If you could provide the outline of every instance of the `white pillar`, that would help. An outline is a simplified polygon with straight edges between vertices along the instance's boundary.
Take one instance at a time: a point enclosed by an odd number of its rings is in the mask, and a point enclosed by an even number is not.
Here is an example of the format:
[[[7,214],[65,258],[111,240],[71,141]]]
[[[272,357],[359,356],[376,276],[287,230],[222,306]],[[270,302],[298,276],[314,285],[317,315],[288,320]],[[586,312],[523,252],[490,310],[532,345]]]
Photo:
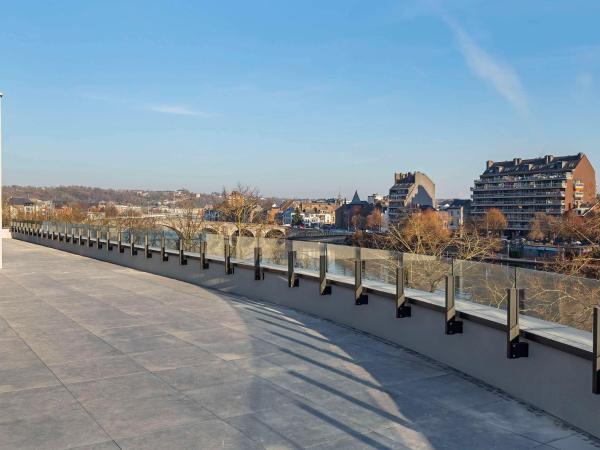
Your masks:
[[[3,227],[2,218],[3,208],[2,185],[2,99],[3,95],[0,91],[0,269],[4,268],[3,267]]]

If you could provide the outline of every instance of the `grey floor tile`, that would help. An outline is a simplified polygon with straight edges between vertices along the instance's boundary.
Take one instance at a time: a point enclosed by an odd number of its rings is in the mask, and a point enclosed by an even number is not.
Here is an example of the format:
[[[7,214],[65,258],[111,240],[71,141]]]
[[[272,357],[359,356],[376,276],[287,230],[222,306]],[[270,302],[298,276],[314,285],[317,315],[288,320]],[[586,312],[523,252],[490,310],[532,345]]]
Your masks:
[[[24,368],[10,369],[0,370],[0,393],[22,390],[26,389],[39,388],[59,385],[60,381],[53,375],[51,371],[40,362],[32,366]]]
[[[237,430],[221,420],[210,420],[205,422],[195,423],[181,427],[167,429],[133,438],[119,440],[118,445],[125,450],[161,450],[165,449],[208,450],[261,449],[260,445],[245,436]]]
[[[347,437],[357,437],[369,432],[366,429],[351,419],[328,412],[316,406],[299,402],[278,405],[274,408],[231,418],[226,421],[251,438],[267,448],[303,448],[325,443],[338,438]]]
[[[563,423],[540,411],[525,407],[525,406],[514,401],[507,399],[470,408],[463,410],[481,419],[485,419],[490,423],[507,430],[537,441],[543,443],[548,443],[569,437],[576,432]]]
[[[247,379],[251,376],[249,372],[239,368],[229,362],[221,361],[214,361],[214,362],[191,367],[184,367],[180,368],[154,372],[158,376],[168,384],[182,391],[195,390],[215,385],[229,384],[235,381]]]
[[[287,395],[273,385],[257,377],[252,376],[247,379],[208,387],[187,392],[188,395],[204,407],[222,418],[226,418],[271,408],[277,405],[291,401],[292,395]]]
[[[102,399],[92,400],[83,402],[84,406],[110,436],[115,440],[151,433],[163,429],[175,427],[202,421],[214,419],[214,415],[189,398],[179,395],[163,395],[147,398],[138,398],[128,397],[114,398],[109,401]]]
[[[562,450],[596,450],[600,449],[600,442],[587,436],[579,434],[576,434],[550,442],[546,445],[552,448]]]
[[[127,356],[121,355],[80,360],[50,366],[51,369],[60,380],[65,383],[76,383],[132,374],[146,372],[146,369],[135,363],[132,359]]]
[[[46,415],[37,415],[29,418],[0,423],[0,449],[62,449],[105,441],[110,437],[81,409],[73,410],[58,410]]]
[[[157,371],[199,365],[206,362],[219,360],[217,357],[202,349],[190,345],[185,347],[179,347],[171,349],[151,351],[139,353],[134,353],[130,355],[134,361],[151,371]]]
[[[177,391],[165,383],[158,377],[148,372],[140,373],[79,383],[69,384],[67,386],[69,390],[80,402],[85,403],[91,401],[103,401],[109,406],[111,402],[120,399],[139,399],[160,396],[177,394]]]

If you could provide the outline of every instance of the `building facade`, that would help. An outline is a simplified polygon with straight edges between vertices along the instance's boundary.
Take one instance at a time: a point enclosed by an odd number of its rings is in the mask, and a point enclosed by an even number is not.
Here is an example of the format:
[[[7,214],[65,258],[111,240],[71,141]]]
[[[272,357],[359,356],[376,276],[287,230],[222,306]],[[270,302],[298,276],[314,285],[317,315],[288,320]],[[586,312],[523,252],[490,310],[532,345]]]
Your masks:
[[[367,219],[376,209],[381,212],[381,206],[368,203],[367,201],[361,200],[357,192],[355,192],[352,201],[348,203],[346,202],[337,208],[335,212],[335,225],[337,229],[356,230],[364,229],[367,224]]]
[[[493,208],[499,209],[506,216],[508,223],[507,231],[509,235],[519,235],[529,231],[531,222],[537,212],[559,217],[567,211],[580,208],[595,201],[596,197],[595,171],[587,157],[582,152],[575,155],[558,157],[551,155],[539,158],[527,159],[516,158],[511,161],[497,162],[487,161],[485,170],[478,180],[475,180],[472,190],[472,215],[475,220],[482,218],[486,211]]]
[[[398,222],[409,213],[417,208],[428,207],[435,208],[436,204],[435,195],[435,184],[428,176],[421,172],[414,172],[410,173],[394,173],[394,184],[389,191],[389,201],[388,214],[390,222]]]

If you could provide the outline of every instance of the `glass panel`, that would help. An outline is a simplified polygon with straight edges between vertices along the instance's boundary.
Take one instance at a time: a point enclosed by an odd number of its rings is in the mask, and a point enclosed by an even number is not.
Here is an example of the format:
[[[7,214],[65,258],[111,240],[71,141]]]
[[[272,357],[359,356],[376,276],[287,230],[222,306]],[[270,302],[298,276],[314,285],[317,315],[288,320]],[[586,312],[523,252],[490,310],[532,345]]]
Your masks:
[[[519,268],[517,272],[517,287],[525,290],[525,296],[520,306],[522,314],[558,323],[580,329],[590,331],[592,330],[593,310],[594,306],[600,305],[600,280],[570,276],[554,273]]]
[[[340,245],[334,245],[332,244],[327,246],[327,272],[333,274],[354,277],[354,269],[355,261],[359,253],[360,249],[356,247],[352,247]]]
[[[457,298],[497,308],[506,309],[507,289],[514,286],[515,276],[515,268],[509,266],[493,264],[475,261],[454,260],[454,275],[459,276],[459,280],[456,286]]]
[[[314,272],[319,272],[319,260],[323,244],[316,242],[291,241],[292,250],[296,252],[296,267]]]
[[[361,251],[361,258],[364,262],[363,279],[365,280],[381,282],[387,284],[391,284],[395,285],[396,281],[396,269],[400,264],[401,253],[392,251],[373,249],[363,248]]]
[[[283,239],[260,238],[260,244],[262,251],[262,260],[264,264],[283,266],[287,267],[287,241]]]
[[[452,260],[449,258],[409,253],[403,253],[403,262],[405,270],[406,287],[427,292],[432,292],[445,293],[445,277],[451,274],[452,268]]]
[[[210,233],[206,233],[204,237],[207,243],[207,255],[213,257],[217,257],[222,259],[224,255],[224,239],[222,235]]]
[[[254,262],[254,249],[257,245],[257,239],[253,237],[241,236],[233,236],[232,239],[231,256],[239,261],[250,262]]]

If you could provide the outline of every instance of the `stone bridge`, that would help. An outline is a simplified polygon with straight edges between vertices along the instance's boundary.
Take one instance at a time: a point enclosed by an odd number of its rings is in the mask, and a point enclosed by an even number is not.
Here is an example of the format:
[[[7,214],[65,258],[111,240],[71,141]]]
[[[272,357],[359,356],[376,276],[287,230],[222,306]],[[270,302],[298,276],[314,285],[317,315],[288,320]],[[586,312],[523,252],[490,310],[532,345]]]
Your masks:
[[[244,223],[241,235],[246,237],[281,238],[286,238],[288,234],[289,228],[280,225],[252,223]],[[199,224],[199,232],[204,233],[219,234],[224,236],[233,237],[238,235],[238,228],[236,224],[232,222],[212,221],[201,221]],[[163,227],[169,228],[176,231],[168,222],[169,215],[163,214],[154,214],[137,217],[115,218],[129,221],[134,220],[142,220],[150,218],[156,219],[156,224]]]
[[[247,237],[281,238],[285,238],[288,232],[289,228],[280,225],[258,224],[244,224],[241,235]],[[207,233],[220,234],[224,236],[234,237],[238,235],[238,228],[236,224],[231,222],[203,221],[201,227],[201,232]]]

